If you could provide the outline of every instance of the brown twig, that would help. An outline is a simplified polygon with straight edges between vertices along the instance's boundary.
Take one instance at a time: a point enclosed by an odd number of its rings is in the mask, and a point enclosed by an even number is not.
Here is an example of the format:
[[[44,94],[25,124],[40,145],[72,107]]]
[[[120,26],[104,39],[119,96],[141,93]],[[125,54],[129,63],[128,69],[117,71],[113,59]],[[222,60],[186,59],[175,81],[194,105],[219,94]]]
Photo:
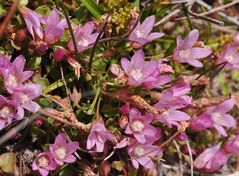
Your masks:
[[[189,5],[187,9],[189,14],[194,17],[199,19],[207,21],[211,23],[218,24],[216,25],[224,26],[224,22],[218,20],[205,16],[195,13],[192,11],[192,5]]]
[[[231,6],[236,4],[239,3],[239,0],[234,0],[236,1],[232,1],[232,2],[219,7],[213,8],[213,9],[206,12],[201,13],[198,15],[208,15],[218,11],[220,11]]]
[[[48,117],[52,118],[61,122],[65,124],[76,128],[87,132],[90,130],[91,126],[90,122],[89,124],[84,124],[80,122],[76,121],[78,122],[70,122],[59,117],[58,117],[46,112],[46,111],[43,110],[45,109],[40,109],[39,112],[41,114]]]
[[[17,9],[18,5],[20,1],[21,0],[14,0],[14,1],[9,11],[2,24],[1,23],[0,32],[0,38],[1,40],[4,33],[5,32],[8,25],[11,19],[15,13]]]

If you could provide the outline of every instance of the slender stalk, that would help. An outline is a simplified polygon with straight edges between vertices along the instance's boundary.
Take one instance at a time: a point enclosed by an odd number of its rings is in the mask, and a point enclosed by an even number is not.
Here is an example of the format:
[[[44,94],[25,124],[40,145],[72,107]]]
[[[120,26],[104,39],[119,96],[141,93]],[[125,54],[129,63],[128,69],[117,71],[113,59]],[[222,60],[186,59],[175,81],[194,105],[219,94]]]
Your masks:
[[[8,13],[0,27],[0,39],[1,39],[4,33],[5,32],[8,25],[11,19],[15,13],[17,9],[18,5],[20,1],[21,0],[15,0],[12,5]]]
[[[101,26],[100,31],[98,35],[91,51],[89,63],[88,70],[89,68],[89,74],[91,74],[92,67],[94,55],[96,48],[97,45],[99,41],[102,36],[104,29],[105,26],[108,20],[109,16],[109,14],[105,19],[103,24]]]

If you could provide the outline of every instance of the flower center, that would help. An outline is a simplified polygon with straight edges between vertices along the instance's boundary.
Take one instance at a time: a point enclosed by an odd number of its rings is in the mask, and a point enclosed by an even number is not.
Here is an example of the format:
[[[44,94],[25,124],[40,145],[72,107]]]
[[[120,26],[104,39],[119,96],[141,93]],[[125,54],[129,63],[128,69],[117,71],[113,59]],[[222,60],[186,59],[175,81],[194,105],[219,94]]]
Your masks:
[[[5,117],[6,119],[11,112],[11,109],[9,107],[5,106],[0,110],[0,117],[5,119]]]
[[[138,132],[142,131],[142,130],[145,126],[141,121],[137,120],[133,121],[131,124],[131,128],[134,132]]]
[[[146,36],[145,31],[142,29],[138,29],[140,30],[136,30],[135,33],[138,38],[142,38]]]
[[[189,57],[191,53],[189,49],[185,49],[187,50],[182,50],[179,52],[179,56],[184,59]]]
[[[89,41],[87,39],[83,38],[80,40],[79,40],[78,44],[82,46],[87,47],[89,45]]]
[[[130,74],[133,78],[134,79],[137,81],[140,81],[138,80],[142,79],[143,75],[141,69],[133,69],[130,73]]]
[[[66,156],[66,149],[63,147],[59,147],[54,150],[55,157],[59,160],[61,160],[65,158]]]
[[[14,75],[10,74],[7,79],[6,82],[7,85],[13,87],[17,87],[18,83],[17,84],[17,79]]]
[[[144,156],[145,151],[143,147],[140,145],[139,145],[135,147],[134,150],[134,154],[138,157],[142,156],[143,154]]]
[[[20,96],[20,102],[23,104],[27,103],[30,99],[29,99],[28,95],[22,94]]]
[[[211,113],[213,114],[211,115],[213,120],[216,122],[221,119],[222,115],[220,113],[216,112],[213,112],[215,113]]]
[[[50,162],[48,158],[44,156],[43,156],[39,158],[38,161],[38,166],[44,168],[48,166]]]
[[[233,61],[234,59],[235,58],[231,55],[226,55],[225,60],[229,61]]]

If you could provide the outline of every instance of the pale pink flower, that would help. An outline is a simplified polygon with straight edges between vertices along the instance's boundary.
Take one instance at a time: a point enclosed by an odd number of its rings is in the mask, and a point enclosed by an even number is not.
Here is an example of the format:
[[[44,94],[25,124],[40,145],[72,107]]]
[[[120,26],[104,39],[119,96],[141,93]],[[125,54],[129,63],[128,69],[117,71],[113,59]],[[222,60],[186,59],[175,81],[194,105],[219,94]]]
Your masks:
[[[45,152],[38,154],[36,158],[33,162],[32,166],[32,170],[36,171],[37,169],[41,175],[42,176],[47,176],[49,173],[49,171],[52,171],[56,169],[57,165],[51,153],[49,152]]]
[[[94,149],[94,151],[99,152],[103,152],[105,146],[105,142],[109,140],[109,141],[113,142],[117,141],[116,140],[115,136],[111,134],[111,133],[106,130],[104,123],[102,119],[96,119],[96,120],[92,122],[91,131],[87,139],[87,149]]]
[[[67,139],[65,134],[63,133],[59,133],[56,138],[54,144],[50,144],[49,148],[51,153],[55,160],[58,165],[62,165],[65,163],[74,163],[76,160],[76,158],[73,153],[79,148],[79,143],[77,142],[68,142],[67,144]]]
[[[155,119],[162,123],[166,124],[169,128],[172,128],[172,125],[174,125],[178,127],[180,126],[180,122],[182,122],[190,120],[192,118],[189,115],[184,112],[177,110],[172,108],[172,109],[165,110],[162,114],[158,115],[155,116]]]
[[[173,58],[176,62],[183,63],[187,63],[195,67],[200,67],[204,66],[202,64],[198,59],[204,58],[210,55],[212,51],[211,50],[207,48],[203,48],[195,47],[194,46],[198,40],[199,36],[199,34],[198,30],[195,29],[191,31],[184,40],[179,35],[177,38],[177,46],[173,53]]]
[[[42,87],[40,84],[36,84],[28,83],[23,86],[18,88],[14,93],[12,96],[12,99],[16,102],[18,106],[18,110],[17,115],[18,113],[18,119],[22,119],[24,115],[24,109],[25,109],[31,112],[37,112],[40,108],[40,106],[35,102],[33,100],[40,96],[42,91]]]
[[[154,162],[153,164],[152,158],[159,156],[162,152],[162,150],[157,146],[155,146],[151,144],[145,144],[135,143],[127,148],[129,156],[131,157],[131,161],[134,167],[134,168],[138,169],[139,167],[139,165],[141,165],[146,168],[151,169],[155,167]]]
[[[21,55],[20,55],[12,62],[10,66],[2,70],[2,74],[4,79],[4,83],[5,87],[10,94],[13,94],[16,89],[20,86],[21,86],[23,82],[24,82],[28,79],[33,75],[33,71],[24,71],[25,64],[26,62],[25,58]]]
[[[22,7],[21,6],[20,11],[22,14],[26,23],[27,28],[29,32],[32,36],[34,40],[43,39],[43,32],[41,24],[44,20],[42,19],[45,18],[41,15],[30,9],[26,7]]]
[[[226,63],[225,67],[231,69],[239,69],[239,53],[238,48],[239,50],[239,44],[230,44],[226,46],[223,50],[223,51],[218,58],[218,61],[216,62],[221,63],[226,62]]]
[[[205,171],[206,172],[213,172],[217,170],[226,163],[228,159],[228,155],[221,149],[220,148],[221,144],[220,143],[212,147],[208,148],[201,153],[196,159],[194,162],[194,166],[198,169],[201,169]]]
[[[160,109],[167,109],[172,108],[177,109],[185,107],[189,105],[192,105],[192,99],[190,96],[186,95],[190,92],[191,88],[190,84],[187,83],[183,81],[179,81],[173,85],[169,88],[163,91],[159,101],[154,105],[155,108]]]
[[[2,72],[6,69],[11,67],[10,57],[6,57],[0,54],[0,75],[2,75]]]
[[[236,126],[237,123],[235,119],[231,115],[227,114],[233,107],[234,106],[234,102],[232,99],[228,99],[216,106],[212,106],[207,108],[206,112],[205,112],[197,117],[193,118],[191,122],[191,126],[190,127],[194,130],[199,131],[208,128],[215,128],[221,135],[226,136],[228,135],[223,127],[232,127]]]
[[[147,114],[143,116],[141,114],[136,108],[132,108],[129,113],[129,122],[126,128],[125,133],[128,134],[133,134],[133,135],[139,143],[145,143],[149,141],[156,140],[157,131],[155,127],[151,125],[150,124],[153,119],[154,118],[152,114]]]
[[[97,37],[100,34],[98,33],[91,33],[94,31],[95,27],[94,23],[92,22],[88,22],[83,26],[81,28],[80,24],[74,32],[75,37],[77,42],[77,47],[79,52],[82,52],[87,49],[92,47],[95,42]],[[68,43],[68,47],[71,51],[75,51],[74,46],[72,38]]]
[[[123,69],[128,76],[128,84],[130,85],[137,86],[143,84],[143,83],[156,80],[156,78],[150,75],[155,71],[157,65],[155,61],[144,62],[144,53],[142,50],[138,50],[132,57],[130,62],[128,59],[124,58],[121,59],[121,64]]]
[[[128,38],[132,43],[132,46],[137,49],[141,48],[146,44],[163,36],[164,34],[157,32],[151,32],[154,26],[155,22],[155,16],[153,15],[148,17],[143,21],[142,25],[139,21],[138,23],[134,30],[131,32]]]
[[[64,19],[60,20],[59,12],[54,8],[51,12],[50,15],[45,18],[45,23],[46,27],[44,37],[44,41],[50,44],[55,42],[59,41],[60,37],[64,34],[64,30],[67,26],[66,19]]]

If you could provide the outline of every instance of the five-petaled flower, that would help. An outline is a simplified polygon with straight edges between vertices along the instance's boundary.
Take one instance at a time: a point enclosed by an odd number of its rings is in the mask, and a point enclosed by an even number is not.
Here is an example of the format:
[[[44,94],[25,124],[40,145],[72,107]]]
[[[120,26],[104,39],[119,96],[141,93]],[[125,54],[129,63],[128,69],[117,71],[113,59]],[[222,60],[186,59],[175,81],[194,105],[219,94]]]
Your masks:
[[[55,162],[54,158],[51,153],[52,152],[46,151],[48,152],[45,152],[38,154],[35,160],[33,161],[32,168],[34,171],[38,170],[40,172],[41,176],[47,176],[49,173],[49,171],[55,170],[57,166],[56,162]]]
[[[143,22],[141,25],[139,21],[137,25],[134,29],[130,34],[128,38],[132,43],[132,46],[137,49],[141,48],[146,44],[153,41],[154,40],[159,38],[163,36],[164,34],[157,32],[151,32],[154,26],[155,22],[155,16],[154,15],[147,17]]]
[[[143,116],[141,114],[136,108],[132,108],[129,113],[129,122],[126,128],[125,133],[128,134],[133,134],[133,135],[139,143],[145,143],[149,141],[155,140],[157,135],[157,130],[154,126],[150,125],[150,124],[153,119],[154,118],[152,114],[147,114]]]
[[[94,148],[96,152],[103,152],[103,151],[105,147],[105,142],[108,140],[112,142],[116,142],[116,140],[115,136],[111,134],[111,133],[106,130],[104,123],[102,119],[96,119],[96,120],[92,122],[91,131],[88,137],[87,142],[87,149],[92,149]]]
[[[213,172],[217,170],[226,163],[228,159],[228,155],[222,150],[224,149],[220,149],[221,143],[218,144],[212,147],[208,148],[201,153],[196,159],[194,162],[194,165],[197,169],[201,169],[205,171],[206,172]]]
[[[82,52],[87,49],[92,47],[94,42],[95,42],[97,37],[100,34],[96,32],[92,34],[95,28],[95,26],[93,22],[88,22],[83,26],[82,27],[79,25],[74,32],[75,37],[77,42],[77,48],[79,52]],[[75,51],[75,50],[72,38],[68,43],[68,47],[70,50],[71,51]]]
[[[206,48],[194,47],[199,37],[199,33],[198,30],[195,29],[191,31],[184,40],[179,35],[177,38],[177,46],[173,53],[173,57],[174,61],[181,63],[187,63],[195,67],[201,67],[203,66],[202,63],[197,59],[204,58],[210,55],[212,51],[210,49]]]
[[[58,134],[55,140],[55,142],[54,144],[50,144],[49,148],[55,160],[58,165],[63,165],[65,161],[65,163],[74,163],[76,160],[75,156],[73,154],[79,147],[79,143],[77,142],[71,142],[67,143],[67,139],[65,134],[63,133],[59,133],[61,134]]]
[[[205,112],[197,117],[193,118],[191,122],[191,126],[190,126],[193,130],[198,131],[208,128],[210,128],[214,127],[221,135],[226,136],[228,135],[223,127],[223,126],[228,127],[233,127],[237,124],[235,118],[228,114],[227,113],[233,108],[234,104],[234,100],[230,99],[228,99],[216,106],[211,106],[207,108],[206,112]]]

